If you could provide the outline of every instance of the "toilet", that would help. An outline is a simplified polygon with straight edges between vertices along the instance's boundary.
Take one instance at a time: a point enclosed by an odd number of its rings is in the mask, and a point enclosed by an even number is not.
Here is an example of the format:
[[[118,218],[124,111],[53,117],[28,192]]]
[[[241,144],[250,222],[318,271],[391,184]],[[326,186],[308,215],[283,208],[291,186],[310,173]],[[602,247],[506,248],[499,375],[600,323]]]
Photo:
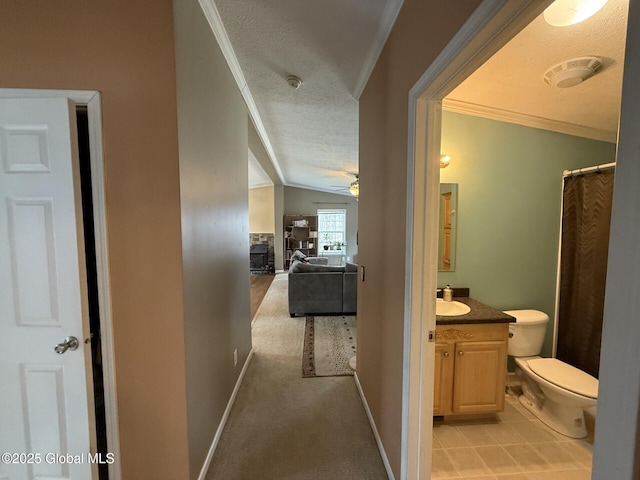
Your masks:
[[[583,409],[595,406],[597,402],[598,380],[590,375],[574,367],[555,358],[541,358],[539,355],[541,351],[549,318],[544,312],[533,310],[511,310],[503,312],[517,319],[509,325],[508,354],[513,357],[516,363],[516,374],[521,383],[523,393],[519,398],[520,403],[553,430],[572,438],[583,438],[587,436]]]

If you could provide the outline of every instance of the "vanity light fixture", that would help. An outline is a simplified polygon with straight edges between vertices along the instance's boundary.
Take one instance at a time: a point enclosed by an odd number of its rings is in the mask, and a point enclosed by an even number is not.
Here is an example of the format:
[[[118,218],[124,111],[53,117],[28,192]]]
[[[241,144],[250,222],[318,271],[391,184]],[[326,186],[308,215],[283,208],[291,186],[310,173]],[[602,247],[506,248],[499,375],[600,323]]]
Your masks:
[[[557,0],[544,10],[544,18],[547,23],[552,26],[561,27],[573,25],[581,22],[591,17],[596,13],[606,4],[607,0]]]
[[[450,163],[451,159],[449,155],[443,154],[442,154],[440,158],[440,168],[446,168]]]

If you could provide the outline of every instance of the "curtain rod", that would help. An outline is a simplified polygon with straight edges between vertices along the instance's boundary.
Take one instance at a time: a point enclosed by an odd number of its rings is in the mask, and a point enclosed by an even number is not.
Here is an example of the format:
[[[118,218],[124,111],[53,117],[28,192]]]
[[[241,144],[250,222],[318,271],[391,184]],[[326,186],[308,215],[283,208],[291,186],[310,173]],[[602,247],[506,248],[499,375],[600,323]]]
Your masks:
[[[314,204],[321,205],[350,205],[350,203],[348,202],[313,202]]]
[[[616,162],[604,164],[572,170],[563,170],[563,178],[571,176],[575,176],[582,175],[588,173],[594,172],[598,172],[615,168]]]

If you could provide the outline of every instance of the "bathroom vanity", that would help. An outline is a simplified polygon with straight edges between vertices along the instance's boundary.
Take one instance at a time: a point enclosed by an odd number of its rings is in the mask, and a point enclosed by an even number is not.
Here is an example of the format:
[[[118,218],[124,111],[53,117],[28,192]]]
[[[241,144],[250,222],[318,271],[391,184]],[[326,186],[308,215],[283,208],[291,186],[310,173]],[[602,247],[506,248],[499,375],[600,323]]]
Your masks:
[[[469,297],[456,297],[455,300],[468,305],[472,310],[465,315],[436,316],[436,341],[433,416],[493,413],[504,410],[508,335],[510,322],[515,322],[515,318]]]

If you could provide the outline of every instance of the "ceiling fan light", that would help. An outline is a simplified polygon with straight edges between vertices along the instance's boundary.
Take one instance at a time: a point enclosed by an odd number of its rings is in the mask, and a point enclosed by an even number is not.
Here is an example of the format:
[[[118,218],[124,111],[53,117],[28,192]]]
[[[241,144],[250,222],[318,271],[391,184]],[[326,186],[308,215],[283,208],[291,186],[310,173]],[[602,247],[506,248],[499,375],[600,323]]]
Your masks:
[[[591,17],[596,13],[606,4],[607,0],[557,0],[544,10],[544,19],[550,25],[560,27],[573,25],[581,22]]]
[[[359,180],[355,180],[357,181],[352,182],[349,187],[349,192],[353,195],[357,197],[359,196]]]

